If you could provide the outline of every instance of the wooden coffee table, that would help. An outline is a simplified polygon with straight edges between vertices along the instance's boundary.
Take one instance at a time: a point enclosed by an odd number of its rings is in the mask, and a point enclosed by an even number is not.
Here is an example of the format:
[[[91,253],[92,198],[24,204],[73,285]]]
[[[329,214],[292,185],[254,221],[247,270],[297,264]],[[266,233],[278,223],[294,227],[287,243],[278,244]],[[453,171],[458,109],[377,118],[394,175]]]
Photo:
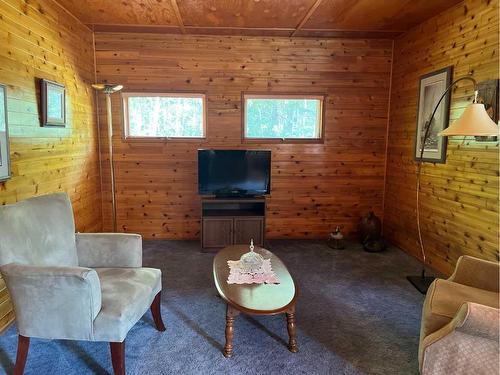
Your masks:
[[[295,307],[298,293],[297,288],[289,272],[281,260],[268,250],[256,246],[255,251],[262,255],[265,259],[271,259],[272,268],[280,280],[280,284],[228,284],[227,281],[229,273],[228,260],[239,260],[242,254],[249,251],[249,247],[245,245],[234,245],[223,249],[214,257],[213,269],[215,284],[220,296],[227,302],[225,335],[226,341],[223,353],[225,357],[231,357],[233,352],[234,319],[240,313],[255,315],[274,315],[284,313],[286,314],[289,339],[288,349],[294,353],[298,351],[296,336]]]

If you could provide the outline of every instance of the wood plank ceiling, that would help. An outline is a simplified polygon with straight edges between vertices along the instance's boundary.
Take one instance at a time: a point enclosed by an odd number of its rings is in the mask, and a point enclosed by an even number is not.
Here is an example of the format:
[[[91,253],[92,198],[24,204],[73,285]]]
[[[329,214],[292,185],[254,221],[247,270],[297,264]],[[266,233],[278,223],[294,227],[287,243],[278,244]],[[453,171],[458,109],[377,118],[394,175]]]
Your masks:
[[[57,0],[59,4],[95,31],[132,32],[150,32],[190,34],[324,37],[391,38],[406,31],[412,27],[460,2],[460,0],[278,0],[120,0]]]

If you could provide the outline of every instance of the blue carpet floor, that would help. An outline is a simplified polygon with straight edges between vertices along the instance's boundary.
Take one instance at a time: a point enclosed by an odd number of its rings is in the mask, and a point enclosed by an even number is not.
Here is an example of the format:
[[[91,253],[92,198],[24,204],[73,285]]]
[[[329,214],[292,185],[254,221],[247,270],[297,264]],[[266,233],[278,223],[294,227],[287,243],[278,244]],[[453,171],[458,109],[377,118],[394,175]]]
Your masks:
[[[145,241],[144,246],[144,265],[161,268],[163,273],[162,315],[167,328],[165,333],[156,332],[149,311],[129,333],[126,340],[126,358],[127,374],[382,374],[418,374],[417,354],[421,307],[424,298],[404,279],[407,274],[418,274],[420,267],[417,261],[395,248],[376,254],[365,253],[358,245],[351,245],[346,250],[334,251],[318,241],[270,241],[268,248],[279,256],[288,267],[300,288],[297,313],[299,353],[293,354],[286,349],[287,334],[284,316],[263,317],[237,316],[235,325],[234,357],[226,360],[221,353],[224,342],[225,304],[217,296],[212,277],[212,254],[200,253],[198,241]],[[32,339],[25,374],[112,374],[108,344]],[[0,338],[0,372],[12,373],[17,344],[16,327],[12,326]]]

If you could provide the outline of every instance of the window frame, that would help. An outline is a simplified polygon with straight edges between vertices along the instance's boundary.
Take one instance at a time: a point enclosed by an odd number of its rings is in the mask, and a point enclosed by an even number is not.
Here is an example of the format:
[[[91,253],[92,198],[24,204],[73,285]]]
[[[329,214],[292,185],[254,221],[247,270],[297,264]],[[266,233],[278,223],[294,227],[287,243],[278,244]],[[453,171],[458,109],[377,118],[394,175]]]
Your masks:
[[[297,94],[281,93],[259,92],[241,92],[241,104],[242,108],[241,112],[242,134],[242,143],[271,143],[288,144],[299,143],[320,144],[324,143],[325,121],[325,103],[327,95],[323,93],[311,93]],[[318,126],[319,134],[319,138],[264,138],[246,137],[246,119],[247,115],[246,108],[246,99],[256,99],[314,99],[320,101],[319,120],[320,122]]]
[[[183,142],[198,142],[206,140],[207,136],[207,94],[204,92],[190,92],[178,91],[125,91],[121,93],[123,133],[122,140],[129,142],[139,141],[142,142],[168,142],[172,141]],[[202,126],[203,136],[199,137],[161,137],[139,136],[133,136],[129,134],[128,97],[158,97],[191,98],[202,98],[203,109],[202,120],[203,122]]]

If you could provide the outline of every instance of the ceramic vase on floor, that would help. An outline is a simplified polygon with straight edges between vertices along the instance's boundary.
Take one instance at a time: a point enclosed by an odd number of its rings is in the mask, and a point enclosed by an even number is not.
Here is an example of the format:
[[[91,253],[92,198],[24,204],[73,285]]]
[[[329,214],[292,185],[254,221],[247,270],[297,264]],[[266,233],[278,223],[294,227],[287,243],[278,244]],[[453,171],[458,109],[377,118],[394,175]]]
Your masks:
[[[365,251],[372,252],[379,252],[385,250],[385,244],[382,238],[381,233],[382,226],[381,221],[371,210],[365,217],[363,217],[359,225],[360,239]]]

